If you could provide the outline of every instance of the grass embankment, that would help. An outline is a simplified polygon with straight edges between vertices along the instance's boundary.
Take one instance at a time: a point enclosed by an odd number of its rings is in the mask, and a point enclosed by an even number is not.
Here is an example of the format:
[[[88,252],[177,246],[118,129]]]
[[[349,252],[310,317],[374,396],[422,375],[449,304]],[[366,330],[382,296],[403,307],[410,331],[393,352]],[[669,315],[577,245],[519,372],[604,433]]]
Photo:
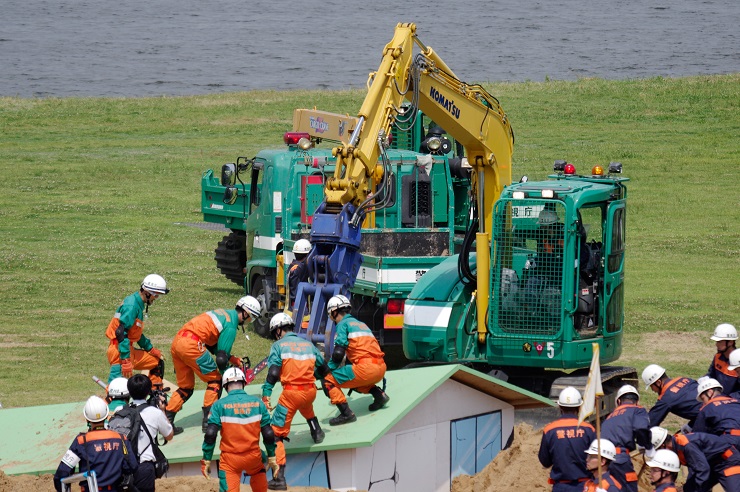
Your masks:
[[[173,291],[153,305],[145,331],[165,354],[176,331],[191,317],[214,307],[232,307],[241,291],[216,271],[212,253],[221,233],[181,225],[201,221],[199,183],[203,170],[233,161],[237,155],[252,157],[261,148],[280,145],[294,108],[315,106],[329,111],[356,113],[364,96],[363,91],[304,91],[296,92],[257,92],[192,97],[127,99],[34,99],[0,98],[0,165],[6,180],[0,200],[0,399],[4,407],[80,401],[97,391],[89,376],[107,377],[105,328],[122,298],[136,290],[141,279],[151,271],[164,275]],[[651,361],[666,365],[671,373],[698,376],[705,371],[714,350],[708,335],[719,321],[740,324],[738,298],[740,254],[740,75],[666,79],[493,84],[488,87],[507,111],[516,133],[514,176],[546,177],[554,159],[565,158],[583,170],[615,160],[622,161],[629,183],[626,340],[621,363],[641,369]],[[241,336],[234,352],[257,360],[266,354],[269,343],[253,335],[249,343]],[[170,364],[167,377],[174,380]]]

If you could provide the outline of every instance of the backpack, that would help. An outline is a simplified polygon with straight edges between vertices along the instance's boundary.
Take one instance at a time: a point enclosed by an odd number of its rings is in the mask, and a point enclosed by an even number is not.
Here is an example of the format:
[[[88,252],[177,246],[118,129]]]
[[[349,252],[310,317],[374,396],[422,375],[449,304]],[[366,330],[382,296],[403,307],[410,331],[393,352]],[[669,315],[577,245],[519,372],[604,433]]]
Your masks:
[[[118,409],[110,418],[108,422],[108,428],[127,437],[137,458],[139,457],[138,444],[138,437],[142,424],[142,420],[141,415],[137,408],[132,406],[125,406]]]

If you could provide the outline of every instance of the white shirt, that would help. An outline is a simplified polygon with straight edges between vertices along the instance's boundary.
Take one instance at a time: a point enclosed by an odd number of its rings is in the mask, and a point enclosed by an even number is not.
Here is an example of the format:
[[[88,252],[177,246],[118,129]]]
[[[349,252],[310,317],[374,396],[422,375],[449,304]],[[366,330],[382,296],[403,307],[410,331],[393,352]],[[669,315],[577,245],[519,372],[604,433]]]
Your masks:
[[[147,427],[152,438],[156,440],[158,433],[164,436],[168,436],[174,431],[164,412],[158,408],[148,405],[145,400],[133,400],[132,403],[137,406],[144,404],[146,406],[140,412],[143,422]],[[156,462],[153,450],[145,430],[143,428],[139,430],[138,441],[138,450],[140,454],[139,460],[140,464],[147,461]]]

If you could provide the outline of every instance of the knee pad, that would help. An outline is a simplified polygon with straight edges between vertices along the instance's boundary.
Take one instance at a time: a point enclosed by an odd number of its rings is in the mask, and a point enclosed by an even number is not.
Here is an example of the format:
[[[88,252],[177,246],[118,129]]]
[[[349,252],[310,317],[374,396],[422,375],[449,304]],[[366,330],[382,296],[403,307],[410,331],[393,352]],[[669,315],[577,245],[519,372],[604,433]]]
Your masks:
[[[180,396],[182,398],[183,402],[185,402],[193,395],[194,391],[194,389],[188,389],[178,388],[177,392]]]
[[[149,376],[158,376],[159,378],[163,378],[165,374],[165,361],[161,359],[160,359],[156,367],[150,370],[149,374],[151,375]]]

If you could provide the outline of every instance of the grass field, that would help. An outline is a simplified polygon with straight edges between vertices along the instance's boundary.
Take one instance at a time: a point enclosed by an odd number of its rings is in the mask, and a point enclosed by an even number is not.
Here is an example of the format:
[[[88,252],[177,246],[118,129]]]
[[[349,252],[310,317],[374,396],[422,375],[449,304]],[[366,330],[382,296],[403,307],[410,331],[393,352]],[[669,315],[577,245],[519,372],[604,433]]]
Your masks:
[[[204,96],[127,99],[34,99],[0,98],[0,168],[6,178],[0,202],[0,403],[6,407],[80,401],[97,391],[89,376],[107,377],[105,328],[122,298],[136,290],[145,274],[156,272],[166,277],[172,292],[152,305],[146,327],[147,335],[167,354],[173,334],[190,318],[214,307],[232,307],[242,292],[217,272],[212,254],[221,233],[182,225],[201,221],[199,182],[203,171],[242,156],[252,157],[260,148],[282,145],[282,134],[290,127],[293,108],[310,107],[355,114],[365,94],[361,91],[261,92]],[[488,85],[510,116],[515,132],[514,177],[545,178],[554,159],[567,159],[581,169],[620,160],[629,182],[626,341],[621,364],[642,368],[651,361],[666,365],[672,373],[697,377],[705,372],[715,348],[707,337],[719,321],[740,325],[740,74],[723,76],[617,81],[596,80]],[[268,353],[267,340],[239,337],[234,353],[258,360]],[[170,365],[166,377],[175,380]]]

